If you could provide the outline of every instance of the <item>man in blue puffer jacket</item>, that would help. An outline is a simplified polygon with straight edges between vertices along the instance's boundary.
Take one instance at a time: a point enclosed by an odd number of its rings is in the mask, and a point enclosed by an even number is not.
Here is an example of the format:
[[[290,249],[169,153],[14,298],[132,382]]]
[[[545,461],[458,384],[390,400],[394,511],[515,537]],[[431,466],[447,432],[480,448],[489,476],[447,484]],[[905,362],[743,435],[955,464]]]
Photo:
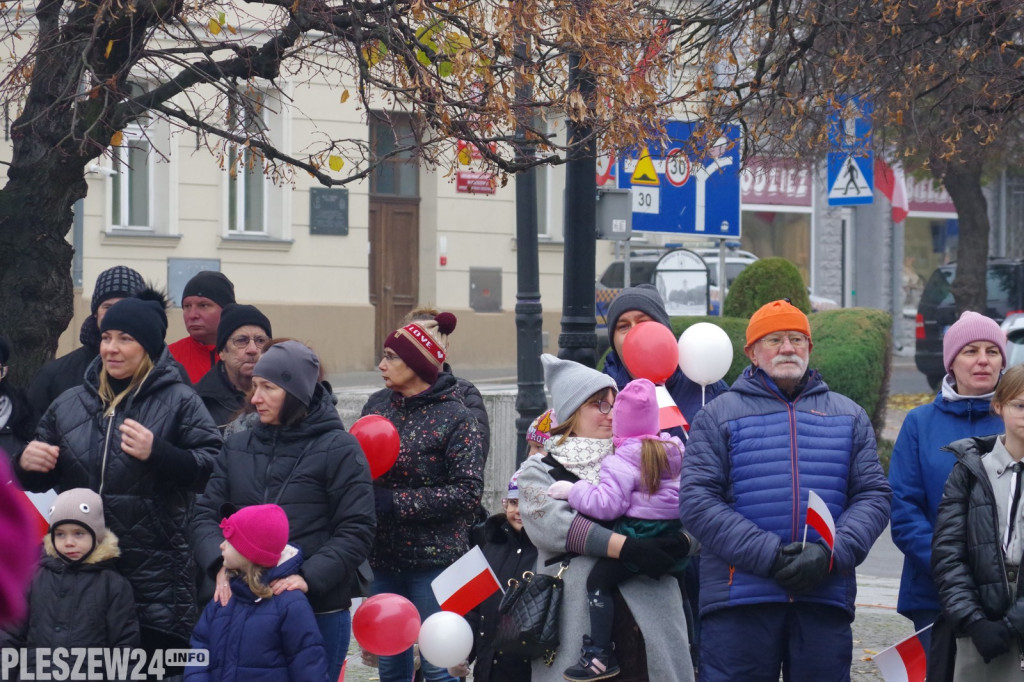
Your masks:
[[[753,315],[747,328],[745,352],[752,363],[729,391],[707,405],[692,424],[681,475],[680,512],[683,525],[702,542],[700,611],[702,620],[701,682],[728,680],[777,680],[784,661],[791,680],[849,680],[852,655],[852,628],[856,583],[855,570],[888,522],[891,491],[878,459],[873,430],[865,411],[849,399],[830,391],[816,370],[807,370],[812,337],[806,315],[784,299],[766,304]],[[821,496],[836,522],[834,554],[812,528],[803,541],[809,491]]]

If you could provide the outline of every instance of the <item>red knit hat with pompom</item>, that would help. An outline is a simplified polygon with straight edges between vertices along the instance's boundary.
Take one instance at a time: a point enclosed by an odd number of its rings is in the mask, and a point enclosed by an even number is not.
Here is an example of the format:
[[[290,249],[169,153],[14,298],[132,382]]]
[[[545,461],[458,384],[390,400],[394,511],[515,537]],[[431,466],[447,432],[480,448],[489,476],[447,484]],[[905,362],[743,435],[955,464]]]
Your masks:
[[[441,312],[432,320],[418,321],[407,325],[390,334],[384,343],[385,348],[390,348],[422,379],[430,384],[434,383],[445,362],[448,342],[447,337],[456,328],[457,318],[453,313]]]

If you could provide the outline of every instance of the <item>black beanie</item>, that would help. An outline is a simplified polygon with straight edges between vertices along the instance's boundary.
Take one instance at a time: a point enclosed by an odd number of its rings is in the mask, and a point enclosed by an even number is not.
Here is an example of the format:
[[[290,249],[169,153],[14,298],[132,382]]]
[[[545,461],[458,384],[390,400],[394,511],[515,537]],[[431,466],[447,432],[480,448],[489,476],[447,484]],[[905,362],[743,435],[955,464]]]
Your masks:
[[[235,296],[233,283],[222,273],[215,271],[202,271],[192,277],[184,287],[181,298],[183,304],[185,298],[192,296],[204,297],[213,301],[222,307],[235,303]]]
[[[105,270],[97,277],[91,301],[91,313],[95,316],[100,305],[109,298],[126,298],[135,296],[146,287],[143,277],[135,270],[127,266],[119,265]]]
[[[272,331],[270,321],[259,309],[254,306],[242,304],[229,304],[222,311],[217,331],[216,348],[219,351],[223,350],[234,332],[244,326],[252,325],[262,328],[268,337],[272,337]]]
[[[118,302],[108,310],[101,323],[100,332],[116,330],[129,334],[140,343],[154,362],[160,357],[165,346],[164,341],[167,328],[167,319],[165,309],[161,302],[163,298],[161,294],[148,289],[140,293],[140,298],[125,298]]]
[[[648,284],[638,284],[621,290],[609,305],[607,316],[607,326],[610,344],[614,350],[614,332],[618,319],[623,313],[633,310],[637,310],[645,313],[653,320],[671,329],[671,323],[660,294],[655,286]]]

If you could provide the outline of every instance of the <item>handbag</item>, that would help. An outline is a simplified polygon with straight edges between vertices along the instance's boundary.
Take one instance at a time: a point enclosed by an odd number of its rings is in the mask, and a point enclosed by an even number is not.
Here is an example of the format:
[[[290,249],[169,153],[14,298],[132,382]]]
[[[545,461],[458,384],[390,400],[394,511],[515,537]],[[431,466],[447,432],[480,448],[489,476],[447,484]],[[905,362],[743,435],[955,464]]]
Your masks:
[[[508,581],[509,589],[500,601],[497,641],[500,651],[519,655],[530,659],[543,657],[545,665],[549,666],[553,664],[559,645],[559,621],[564,589],[563,575],[569,566],[570,558],[561,562],[557,575],[537,574],[531,571],[524,572],[520,579],[513,578]]]

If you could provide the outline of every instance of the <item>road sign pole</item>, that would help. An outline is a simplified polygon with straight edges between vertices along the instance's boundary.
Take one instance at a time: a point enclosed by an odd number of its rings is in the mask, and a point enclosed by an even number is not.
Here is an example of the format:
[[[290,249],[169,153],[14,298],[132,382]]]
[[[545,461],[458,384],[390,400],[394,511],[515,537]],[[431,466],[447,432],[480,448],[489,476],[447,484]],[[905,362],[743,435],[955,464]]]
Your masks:
[[[722,237],[719,241],[718,268],[719,304],[719,316],[724,318],[724,306],[727,293],[726,258],[725,256],[726,246],[726,239]]]

